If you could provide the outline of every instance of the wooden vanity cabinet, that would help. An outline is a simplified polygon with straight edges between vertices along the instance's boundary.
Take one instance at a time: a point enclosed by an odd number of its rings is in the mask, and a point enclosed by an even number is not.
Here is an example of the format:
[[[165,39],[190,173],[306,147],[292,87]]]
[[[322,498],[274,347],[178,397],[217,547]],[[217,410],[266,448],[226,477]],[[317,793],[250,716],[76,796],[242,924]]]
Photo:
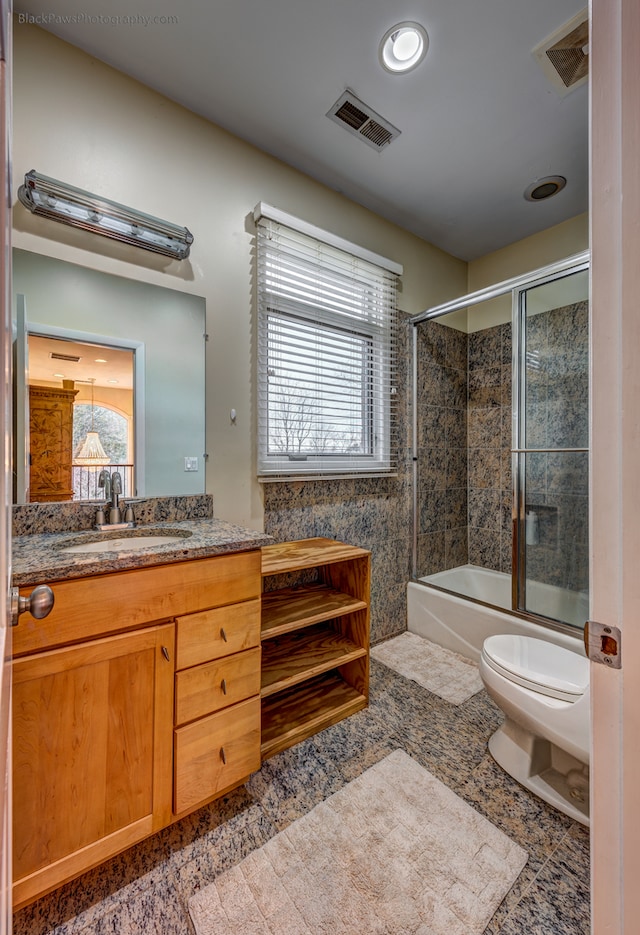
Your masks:
[[[56,603],[49,617],[39,621],[24,613],[13,633],[13,721],[14,909],[25,905],[246,780],[260,765],[260,551],[256,550],[52,583]]]
[[[183,617],[177,619],[174,758],[174,813],[179,817],[238,784],[260,767],[260,600],[256,599]]]
[[[171,623],[23,657],[13,662],[13,732],[14,896],[16,907],[62,883],[169,823],[171,812],[171,735],[174,627]]]

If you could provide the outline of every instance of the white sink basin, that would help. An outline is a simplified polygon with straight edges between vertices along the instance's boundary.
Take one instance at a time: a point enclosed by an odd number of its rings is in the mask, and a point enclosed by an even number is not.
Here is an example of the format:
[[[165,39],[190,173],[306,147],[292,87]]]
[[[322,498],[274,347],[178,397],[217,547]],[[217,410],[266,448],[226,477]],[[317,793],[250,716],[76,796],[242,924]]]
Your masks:
[[[188,537],[184,535],[154,534],[112,538],[98,540],[81,543],[60,549],[63,553],[82,553],[87,552],[94,553],[136,550],[178,543]]]

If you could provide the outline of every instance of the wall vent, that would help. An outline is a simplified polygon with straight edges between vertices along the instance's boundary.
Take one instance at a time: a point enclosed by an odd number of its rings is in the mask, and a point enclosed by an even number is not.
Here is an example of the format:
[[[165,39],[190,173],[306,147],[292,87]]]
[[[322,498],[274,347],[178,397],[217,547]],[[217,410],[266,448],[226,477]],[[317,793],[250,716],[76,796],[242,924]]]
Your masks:
[[[78,356],[64,354],[55,352],[50,352],[50,359],[65,361],[70,362],[79,362],[82,358]]]
[[[354,95],[351,91],[346,90],[325,115],[365,142],[373,148],[380,151],[390,144],[393,139],[400,135],[400,131]]]
[[[558,93],[563,95],[586,82],[588,78],[589,60],[589,31],[588,12],[586,8],[534,49],[533,54]]]

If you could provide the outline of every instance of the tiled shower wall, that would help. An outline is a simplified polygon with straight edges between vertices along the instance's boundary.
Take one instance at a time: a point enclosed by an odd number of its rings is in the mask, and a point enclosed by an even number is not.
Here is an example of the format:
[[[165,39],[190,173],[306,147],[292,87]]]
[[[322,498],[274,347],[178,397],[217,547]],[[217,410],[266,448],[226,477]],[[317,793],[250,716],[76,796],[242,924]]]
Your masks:
[[[588,303],[582,302],[530,317],[527,324],[527,369],[526,438],[528,447],[587,448],[589,443],[588,410]],[[527,505],[538,517],[538,543],[527,546],[527,576],[546,583],[578,591],[588,588],[588,453],[527,454],[526,477]]]
[[[417,409],[418,489],[418,577],[467,563],[468,559],[468,500],[467,405],[468,387],[467,364],[467,334],[430,320],[418,326],[417,341],[418,375]]]
[[[370,550],[372,554],[371,605],[371,642],[375,643],[406,630],[406,588],[411,572],[412,541],[411,494],[410,379],[410,327],[404,315],[398,330],[394,399],[398,410],[399,435],[397,439],[398,471],[397,477],[264,483],[265,531],[279,541],[321,536],[339,540]]]
[[[434,321],[419,325],[418,346],[419,527],[418,574],[422,576],[467,563],[509,573],[512,567],[511,388],[511,324],[502,324],[467,335]],[[527,324],[527,447],[588,447],[588,304],[584,302],[531,316]],[[578,590],[588,586],[588,549],[587,454],[528,454],[527,459],[527,505],[538,517],[538,541],[527,546],[527,575],[537,580]]]
[[[469,563],[511,574],[512,568],[512,531],[511,424],[512,352],[511,323],[496,326],[469,334],[468,339],[468,404],[469,496]]]

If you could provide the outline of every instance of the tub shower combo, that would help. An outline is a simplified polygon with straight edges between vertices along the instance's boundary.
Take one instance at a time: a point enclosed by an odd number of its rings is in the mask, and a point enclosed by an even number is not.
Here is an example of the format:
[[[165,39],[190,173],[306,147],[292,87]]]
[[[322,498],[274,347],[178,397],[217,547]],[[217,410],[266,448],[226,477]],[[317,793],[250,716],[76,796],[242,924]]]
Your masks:
[[[479,661],[484,685],[505,714],[505,721],[489,742],[490,753],[507,772],[542,798],[583,823],[588,825],[589,667],[582,644],[582,629],[588,617],[588,542],[589,352],[588,256],[587,252],[413,316],[413,575],[408,587],[408,630]]]

